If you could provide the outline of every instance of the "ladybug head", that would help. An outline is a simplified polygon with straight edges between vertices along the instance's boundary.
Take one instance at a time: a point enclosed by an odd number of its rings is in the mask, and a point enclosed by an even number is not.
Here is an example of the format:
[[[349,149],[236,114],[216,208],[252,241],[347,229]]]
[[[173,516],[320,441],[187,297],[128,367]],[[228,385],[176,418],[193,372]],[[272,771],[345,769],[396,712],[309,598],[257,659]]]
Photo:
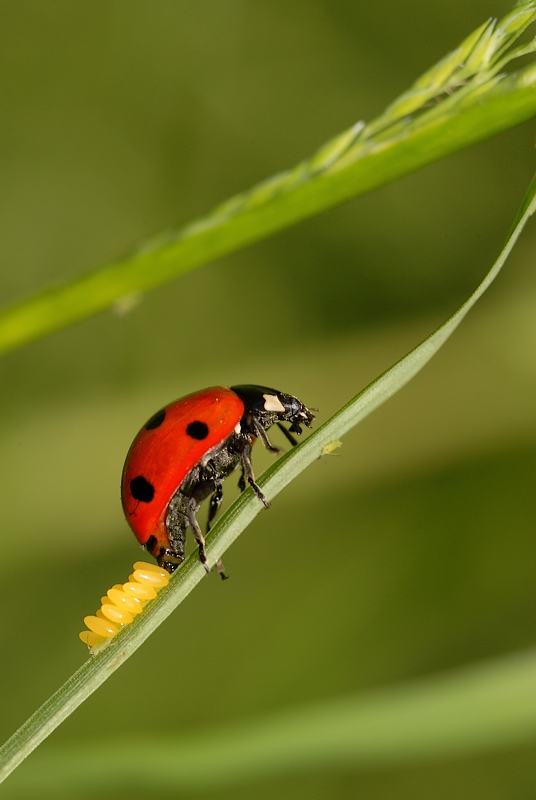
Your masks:
[[[265,430],[276,422],[287,421],[291,423],[290,431],[300,434],[302,430],[302,425],[310,427],[315,417],[312,413],[298,398],[271,388],[252,385],[243,385],[230,387],[241,398],[244,403],[246,414],[255,418]]]

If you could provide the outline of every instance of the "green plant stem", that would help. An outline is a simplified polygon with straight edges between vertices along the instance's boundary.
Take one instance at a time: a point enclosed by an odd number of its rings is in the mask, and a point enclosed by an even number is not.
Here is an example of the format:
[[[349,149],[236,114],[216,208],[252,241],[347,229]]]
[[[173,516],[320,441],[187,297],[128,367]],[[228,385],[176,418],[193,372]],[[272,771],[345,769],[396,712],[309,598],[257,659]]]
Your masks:
[[[357,124],[324,146],[309,159],[227,201],[205,217],[151,240],[134,255],[91,272],[68,284],[41,292],[0,312],[0,355],[113,306],[125,299],[158,286],[205,263],[218,258],[319,213],[364,194],[449,155],[524,122],[536,114],[536,65],[532,64],[512,75],[495,74],[518,54],[514,50],[505,58],[504,49],[535,19],[535,3],[528,2],[508,16],[496,27],[490,22],[476,30],[461,46],[431,70],[370,125]],[[495,62],[488,54],[496,47]],[[531,50],[528,45],[517,52]]]

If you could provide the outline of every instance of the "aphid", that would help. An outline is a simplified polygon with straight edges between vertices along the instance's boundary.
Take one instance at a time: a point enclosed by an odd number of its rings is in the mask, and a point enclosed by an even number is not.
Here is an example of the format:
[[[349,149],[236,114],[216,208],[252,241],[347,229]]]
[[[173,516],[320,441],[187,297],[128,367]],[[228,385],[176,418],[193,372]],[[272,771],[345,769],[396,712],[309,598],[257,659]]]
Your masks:
[[[238,487],[243,491],[248,483],[267,509],[269,503],[255,480],[250,457],[253,444],[259,437],[270,452],[280,452],[271,443],[266,432],[272,425],[277,424],[291,443],[297,444],[291,433],[301,434],[303,425],[310,427],[315,415],[297,398],[270,388],[250,385],[207,388],[178,400],[155,413],[137,435],[127,455],[122,478],[122,503],[127,520],[140,543],[154,556],[161,567],[172,573],[184,559],[186,531],[190,528],[199,547],[199,558],[208,573],[204,538],[196,516],[202,501],[210,496],[207,532],[219,508],[223,495],[223,479],[240,465],[242,472]],[[220,560],[216,567],[225,578]],[[281,422],[291,423],[288,431]]]
[[[321,456],[324,456],[332,454],[337,454],[334,452],[342,446],[342,441],[338,440],[333,440],[322,447],[321,452]]]
[[[158,592],[169,583],[169,573],[154,564],[143,562],[134,562],[134,571],[127,583],[114,585],[101,600],[101,607],[94,616],[85,616],[84,623],[88,629],[80,632],[79,638],[92,649],[106,640],[114,637],[122,627],[133,622],[135,616],[141,613],[146,603],[156,597]]]

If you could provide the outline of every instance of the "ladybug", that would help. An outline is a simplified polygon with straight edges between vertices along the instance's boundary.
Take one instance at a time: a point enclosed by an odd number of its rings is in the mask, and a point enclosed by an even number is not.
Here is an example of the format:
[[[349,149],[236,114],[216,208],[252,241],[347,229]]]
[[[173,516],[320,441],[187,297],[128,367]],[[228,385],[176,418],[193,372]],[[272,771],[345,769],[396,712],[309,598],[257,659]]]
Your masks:
[[[208,516],[207,533],[222,501],[224,478],[240,465],[242,472],[238,487],[243,491],[248,483],[267,509],[270,505],[255,480],[251,462],[251,448],[258,437],[269,451],[280,452],[271,443],[266,432],[275,423],[294,446],[297,442],[291,433],[301,434],[303,425],[310,427],[315,415],[297,398],[270,388],[253,385],[242,385],[231,387],[213,387],[191,394],[168,405],[152,416],[137,435],[127,455],[122,477],[122,503],[126,519],[140,543],[154,556],[161,567],[171,573],[183,562],[186,532],[190,528],[199,547],[199,559],[208,573],[204,537],[196,517],[202,501],[211,496]],[[223,567],[220,560],[216,566],[224,579]],[[288,431],[281,422],[290,422]]]

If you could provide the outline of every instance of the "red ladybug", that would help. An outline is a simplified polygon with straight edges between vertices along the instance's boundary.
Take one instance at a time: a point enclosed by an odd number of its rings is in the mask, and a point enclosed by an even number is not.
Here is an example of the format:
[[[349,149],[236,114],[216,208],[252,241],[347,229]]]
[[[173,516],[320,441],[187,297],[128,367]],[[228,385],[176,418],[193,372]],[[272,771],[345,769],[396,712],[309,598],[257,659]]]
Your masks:
[[[213,387],[191,394],[168,405],[151,417],[136,437],[128,453],[122,474],[122,503],[127,520],[139,541],[156,559],[159,565],[172,573],[183,560],[186,532],[190,527],[199,547],[199,559],[207,570],[204,538],[196,518],[201,502],[211,494],[207,531],[222,501],[224,478],[240,465],[243,472],[238,485],[242,491],[249,484],[265,507],[270,506],[254,478],[250,456],[252,446],[258,436],[270,451],[279,452],[269,441],[266,430],[276,423],[293,445],[296,441],[290,432],[301,434],[302,425],[310,427],[315,415],[299,400],[292,396],[266,387],[244,385],[231,387]],[[289,430],[282,426],[283,421],[291,422]],[[224,578],[220,561],[217,567]]]

